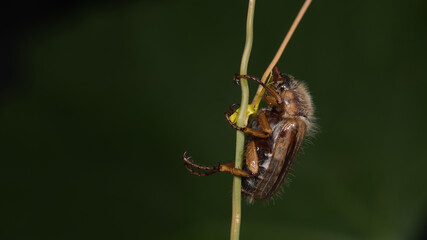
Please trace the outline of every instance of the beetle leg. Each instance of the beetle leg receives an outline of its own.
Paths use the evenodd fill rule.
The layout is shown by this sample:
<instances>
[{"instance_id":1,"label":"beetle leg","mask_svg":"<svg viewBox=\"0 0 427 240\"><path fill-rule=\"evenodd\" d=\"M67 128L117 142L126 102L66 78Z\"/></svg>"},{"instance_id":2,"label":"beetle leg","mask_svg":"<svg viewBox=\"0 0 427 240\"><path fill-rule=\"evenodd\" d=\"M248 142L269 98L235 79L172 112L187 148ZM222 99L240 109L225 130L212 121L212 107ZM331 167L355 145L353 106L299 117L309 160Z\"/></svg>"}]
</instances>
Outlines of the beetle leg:
<instances>
[{"instance_id":1,"label":"beetle leg","mask_svg":"<svg viewBox=\"0 0 427 240\"><path fill-rule=\"evenodd\" d=\"M269 86L265 85L260 79L254 76L250 75L243 75L235 74L234 79L235 83L238 84L239 84L239 80L238 79L242 78L246 78L254 80L256 82L264 87L275 99L278 105L280 105L282 104L282 100L280 96L274 89Z\"/></svg>"},{"instance_id":2,"label":"beetle leg","mask_svg":"<svg viewBox=\"0 0 427 240\"><path fill-rule=\"evenodd\" d=\"M271 136L272 132L272 130L265 114L265 112L261 111L258 115L258 122L261 129L261 130L269 136Z\"/></svg>"},{"instance_id":3,"label":"beetle leg","mask_svg":"<svg viewBox=\"0 0 427 240\"><path fill-rule=\"evenodd\" d=\"M207 176L213 174L217 172L224 172L229 173L236 176L245 177L250 177L254 176L250 173L244 170L235 168L234 166L234 162L232 162L225 164L220 164L217 166L202 166L197 164L190 160L191 158L192 157L187 157L186 152L183 154L184 166L191 174L199 176ZM190 166L194 168L204 170L209 170L205 172L197 172L190 168Z\"/></svg>"},{"instance_id":4,"label":"beetle leg","mask_svg":"<svg viewBox=\"0 0 427 240\"><path fill-rule=\"evenodd\" d=\"M229 118L232 113L233 113L234 109L233 110L234 103L225 114L226 119L230 125L231 126L235 129L254 136L262 138L266 138L270 137L272 133L272 129L270 127L267 119L264 112L260 112L258 115L258 119L260 127L261 127L262 131L256 130L251 128L243 127L239 127L234 124Z\"/></svg>"},{"instance_id":5,"label":"beetle leg","mask_svg":"<svg viewBox=\"0 0 427 240\"><path fill-rule=\"evenodd\" d=\"M185 161L184 166L191 174L199 176L207 176L215 173L219 171L219 166L202 166L197 164L192 161L191 162L191 157L186 156L187 152L184 152L183 157L184 163ZM193 170L190 166L194 168L204 170L209 170L205 172L198 172Z\"/></svg>"},{"instance_id":6,"label":"beetle leg","mask_svg":"<svg viewBox=\"0 0 427 240\"><path fill-rule=\"evenodd\" d=\"M222 172L226 172L231 174L235 176L246 177L253 177L254 175L244 170L233 167L235 166L235 163L233 162L231 162L227 164L222 164L218 167L220 167L219 171Z\"/></svg>"},{"instance_id":7,"label":"beetle leg","mask_svg":"<svg viewBox=\"0 0 427 240\"><path fill-rule=\"evenodd\" d=\"M273 96L269 95L265 95L264 94L263 99L267 104L270 107L277 107L280 105L278 105L276 100Z\"/></svg>"},{"instance_id":8,"label":"beetle leg","mask_svg":"<svg viewBox=\"0 0 427 240\"><path fill-rule=\"evenodd\" d=\"M246 147L245 157L246 159L246 164L249 170L253 175L257 175L259 170L258 159L258 155L256 151L256 146L254 141L250 141Z\"/></svg>"}]
</instances>

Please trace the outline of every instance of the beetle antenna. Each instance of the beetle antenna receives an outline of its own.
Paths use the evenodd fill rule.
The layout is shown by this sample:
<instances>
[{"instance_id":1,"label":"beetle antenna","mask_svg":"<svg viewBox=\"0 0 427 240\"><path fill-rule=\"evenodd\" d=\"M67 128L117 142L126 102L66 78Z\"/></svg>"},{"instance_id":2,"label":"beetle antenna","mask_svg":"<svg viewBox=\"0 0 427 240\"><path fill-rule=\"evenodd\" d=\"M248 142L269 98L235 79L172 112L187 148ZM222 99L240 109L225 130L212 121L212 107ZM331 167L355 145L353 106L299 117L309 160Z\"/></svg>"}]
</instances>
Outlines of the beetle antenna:
<instances>
[{"instance_id":1,"label":"beetle antenna","mask_svg":"<svg viewBox=\"0 0 427 240\"><path fill-rule=\"evenodd\" d=\"M275 56L263 75L261 79L261 80L264 84L268 76L272 70L279 60L285 48L293 34L300 21L305 13L310 4L312 0L306 0L300 10L289 30L278 50ZM260 94L262 90L262 86L261 85L258 89L256 94L251 104L254 105L258 100Z\"/></svg>"}]
</instances>

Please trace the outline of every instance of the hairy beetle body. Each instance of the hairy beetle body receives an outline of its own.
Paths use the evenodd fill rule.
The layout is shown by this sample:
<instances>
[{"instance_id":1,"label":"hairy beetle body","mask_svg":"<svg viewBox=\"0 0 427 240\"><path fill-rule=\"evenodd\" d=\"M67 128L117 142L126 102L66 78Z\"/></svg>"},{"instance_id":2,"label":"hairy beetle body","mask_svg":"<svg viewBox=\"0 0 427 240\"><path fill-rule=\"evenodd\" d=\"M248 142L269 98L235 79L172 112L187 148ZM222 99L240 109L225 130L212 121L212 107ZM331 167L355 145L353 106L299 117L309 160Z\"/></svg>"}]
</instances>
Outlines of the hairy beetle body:
<instances>
[{"instance_id":1,"label":"hairy beetle body","mask_svg":"<svg viewBox=\"0 0 427 240\"><path fill-rule=\"evenodd\" d=\"M237 83L239 78L246 78L254 80L263 86L267 90L262 99L269 105L258 111L247 127L243 128L237 126L230 120L230 116L234 111L234 104L226 114L226 118L232 127L238 130L245 132L248 136L246 140L244 162L243 169L234 168L234 162L211 167L198 165L193 162L184 154L185 167L193 174L200 176L204 176L212 174L216 172L227 172L234 175L243 177L242 184L242 192L251 200L265 200L271 198L279 189L286 178L293 163L296 155L306 134L312 132L313 126L313 106L310 95L307 90L304 84L298 82L291 75L280 73L276 66L273 71L272 83L267 85L263 83L256 77L249 75L236 75L235 80ZM207 172L196 172L189 167L205 170Z\"/></svg>"}]
</instances>

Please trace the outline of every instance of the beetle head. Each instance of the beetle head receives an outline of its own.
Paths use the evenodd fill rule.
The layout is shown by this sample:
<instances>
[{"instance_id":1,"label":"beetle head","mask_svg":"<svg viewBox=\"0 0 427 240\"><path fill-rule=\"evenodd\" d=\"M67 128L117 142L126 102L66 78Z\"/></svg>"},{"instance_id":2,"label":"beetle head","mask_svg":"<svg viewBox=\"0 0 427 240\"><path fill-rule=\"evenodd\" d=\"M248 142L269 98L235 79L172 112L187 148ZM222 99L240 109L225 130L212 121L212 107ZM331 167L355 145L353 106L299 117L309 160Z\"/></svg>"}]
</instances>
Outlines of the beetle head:
<instances>
[{"instance_id":1,"label":"beetle head","mask_svg":"<svg viewBox=\"0 0 427 240\"><path fill-rule=\"evenodd\" d=\"M284 73L280 73L277 66L276 65L273 69L272 84L274 89L275 89L279 92L283 92L283 91L292 89L296 87L296 82L293 76Z\"/></svg>"}]
</instances>

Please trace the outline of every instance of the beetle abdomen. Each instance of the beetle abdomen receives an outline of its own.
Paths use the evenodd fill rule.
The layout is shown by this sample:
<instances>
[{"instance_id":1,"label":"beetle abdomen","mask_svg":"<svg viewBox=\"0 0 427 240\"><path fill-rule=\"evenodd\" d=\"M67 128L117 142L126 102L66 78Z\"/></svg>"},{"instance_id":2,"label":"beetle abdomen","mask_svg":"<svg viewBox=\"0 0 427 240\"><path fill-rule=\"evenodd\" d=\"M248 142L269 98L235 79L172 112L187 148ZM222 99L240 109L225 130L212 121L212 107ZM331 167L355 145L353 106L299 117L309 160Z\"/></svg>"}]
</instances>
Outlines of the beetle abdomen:
<instances>
[{"instance_id":1,"label":"beetle abdomen","mask_svg":"<svg viewBox=\"0 0 427 240\"><path fill-rule=\"evenodd\" d=\"M248 137L248 142L253 141L255 142L258 158L259 167L259 172L257 176L249 178L244 178L242 182L242 192L249 197L250 200L258 199L263 200L268 199L277 192L287 175L294 160L296 154L304 137L306 129L306 125L304 121L298 118L290 118L279 122L270 120L268 121L274 123L269 125L273 129L273 133L271 137L265 139L253 137ZM245 165L243 169L248 169Z\"/></svg>"}]
</instances>

